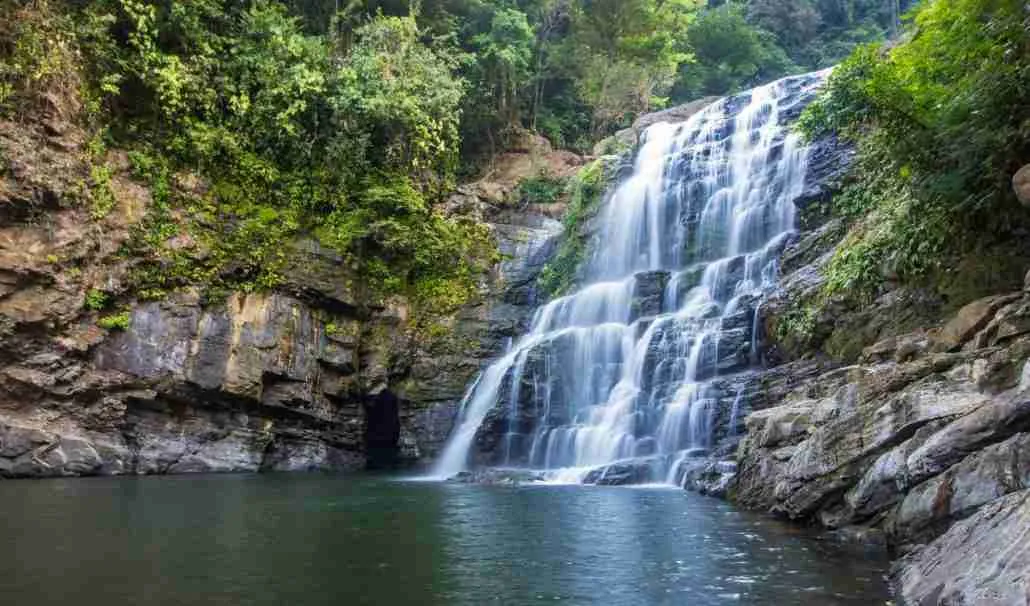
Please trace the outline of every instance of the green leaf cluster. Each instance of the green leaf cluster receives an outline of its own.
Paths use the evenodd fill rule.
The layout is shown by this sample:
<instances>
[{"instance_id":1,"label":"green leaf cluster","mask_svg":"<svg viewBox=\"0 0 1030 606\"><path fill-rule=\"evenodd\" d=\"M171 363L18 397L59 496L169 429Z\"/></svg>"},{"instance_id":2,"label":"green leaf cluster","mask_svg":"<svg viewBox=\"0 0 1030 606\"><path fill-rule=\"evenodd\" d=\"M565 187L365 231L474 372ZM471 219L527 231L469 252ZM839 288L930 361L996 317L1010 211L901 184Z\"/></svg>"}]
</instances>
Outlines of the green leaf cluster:
<instances>
[{"instance_id":1,"label":"green leaf cluster","mask_svg":"<svg viewBox=\"0 0 1030 606\"><path fill-rule=\"evenodd\" d=\"M131 315L127 310L119 313L102 317L97 322L97 326L109 330L118 330L123 331L128 329L131 323Z\"/></svg>"},{"instance_id":2,"label":"green leaf cluster","mask_svg":"<svg viewBox=\"0 0 1030 606\"><path fill-rule=\"evenodd\" d=\"M887 281L913 282L946 270L960 256L997 241L1016 240L1028 217L1014 199L1010 184L1012 172L1030 159L1030 43L1026 33L1026 8L1017 0L937 0L926 4L914 14L910 38L891 49L875 45L861 47L832 74L826 95L806 111L800 125L812 137L832 130L855 142L860 154L850 187L834 201L838 212L857 223L829 266L826 294L844 293L865 298L875 296Z\"/></svg>"}]
</instances>

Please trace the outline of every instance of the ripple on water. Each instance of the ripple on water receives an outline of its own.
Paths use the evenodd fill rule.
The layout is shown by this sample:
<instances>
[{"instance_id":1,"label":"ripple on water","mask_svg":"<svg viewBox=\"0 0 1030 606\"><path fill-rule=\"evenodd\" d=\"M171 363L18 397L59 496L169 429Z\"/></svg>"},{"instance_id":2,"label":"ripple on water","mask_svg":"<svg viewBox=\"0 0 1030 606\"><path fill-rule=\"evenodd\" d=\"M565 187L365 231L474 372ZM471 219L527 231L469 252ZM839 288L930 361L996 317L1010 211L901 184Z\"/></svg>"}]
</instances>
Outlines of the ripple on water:
<instances>
[{"instance_id":1,"label":"ripple on water","mask_svg":"<svg viewBox=\"0 0 1030 606\"><path fill-rule=\"evenodd\" d=\"M0 483L0 541L19 556L0 569L0 592L10 603L55 604L192 604L273 606L281 604L514 605L548 602L620 606L757 604L790 604L802 592L809 603L829 606L883 603L889 597L883 579L886 560L835 549L800 531L731 508L724 503L682 491L559 486L502 487L323 476L243 476L135 478Z\"/></svg>"}]
</instances>

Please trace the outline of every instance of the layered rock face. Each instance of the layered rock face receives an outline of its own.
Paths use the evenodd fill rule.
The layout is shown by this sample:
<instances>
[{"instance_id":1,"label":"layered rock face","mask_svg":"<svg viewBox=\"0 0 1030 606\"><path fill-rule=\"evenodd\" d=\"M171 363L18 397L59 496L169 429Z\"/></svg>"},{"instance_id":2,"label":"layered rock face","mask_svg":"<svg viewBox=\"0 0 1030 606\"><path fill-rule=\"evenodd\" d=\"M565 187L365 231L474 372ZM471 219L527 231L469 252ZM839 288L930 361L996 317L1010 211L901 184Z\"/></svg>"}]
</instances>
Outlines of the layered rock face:
<instances>
[{"instance_id":1,"label":"layered rock face","mask_svg":"<svg viewBox=\"0 0 1030 606\"><path fill-rule=\"evenodd\" d=\"M80 158L82 138L71 126L37 131L19 124L2 123L0 137L8 162L0 189L0 431L0 478L99 474L328 469L349 470L368 466L413 464L431 458L444 442L467 382L484 363L502 351L507 340L523 331L527 316L536 302L535 282L561 226L546 214L554 209L510 208L505 198L512 184L479 183L455 194L452 205L473 208L492 229L504 260L483 285L483 297L453 318L447 338L419 339L408 330L405 301L370 307L338 256L310 241L284 243L289 258L285 284L269 293L233 293L224 301L208 303L189 290L163 301L131 304L125 330L99 328L99 313L88 309L87 292L101 290L113 296L128 296L130 260L117 254L150 202L148 190L128 178L125 157L108 159L119 168L111 182L116 208L98 220L74 196L87 170ZM577 161L562 156L554 162L571 171Z\"/></svg>"},{"instance_id":2,"label":"layered rock face","mask_svg":"<svg viewBox=\"0 0 1030 606\"><path fill-rule=\"evenodd\" d=\"M967 305L939 329L891 337L866 349L859 364L831 370L803 381L776 406L750 415L738 456L739 471L730 490L736 501L798 520L813 519L832 530L870 527L879 531L893 549L907 554L897 569L899 587L907 603L1024 603L1011 599L1030 590L1025 547L1013 530L1030 515L1030 363L1030 292L988 297ZM965 560L958 553L977 555ZM1001 601L982 601L993 595Z\"/></svg>"},{"instance_id":3,"label":"layered rock face","mask_svg":"<svg viewBox=\"0 0 1030 606\"><path fill-rule=\"evenodd\" d=\"M812 196L810 209L801 208L802 232L784 251L779 291L763 306L763 357L772 367L758 373L764 384L778 385L777 392L752 409L740 447L721 472L709 461L688 479L687 487L723 494L740 504L803 522L814 522L847 537L878 540L899 556L893 579L903 604L1025 604L1030 598L1030 563L1025 537L1030 495L1030 288L979 298L948 314L942 296L915 288L888 288L874 303L862 309L843 308L832 301L812 320L821 347L781 342L776 332L795 302L807 299L822 286L826 264L846 234L838 220L817 211L834 189ZM827 146L826 167L846 165L848 152ZM1000 267L994 272L1010 283L1014 273Z\"/></svg>"}]
</instances>

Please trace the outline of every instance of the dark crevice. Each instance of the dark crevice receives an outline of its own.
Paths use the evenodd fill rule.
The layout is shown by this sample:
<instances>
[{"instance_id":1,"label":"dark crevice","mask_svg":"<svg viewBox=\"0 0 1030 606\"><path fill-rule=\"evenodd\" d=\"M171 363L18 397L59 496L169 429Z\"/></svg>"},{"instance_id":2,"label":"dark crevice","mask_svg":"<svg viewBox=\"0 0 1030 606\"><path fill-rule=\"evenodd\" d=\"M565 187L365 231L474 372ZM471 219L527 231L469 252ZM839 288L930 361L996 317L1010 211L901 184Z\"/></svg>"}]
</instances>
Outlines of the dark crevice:
<instances>
[{"instance_id":1,"label":"dark crevice","mask_svg":"<svg viewBox=\"0 0 1030 606\"><path fill-rule=\"evenodd\" d=\"M365 403L365 439L367 458L367 468L372 469L390 469L398 467L399 462L400 419L399 415L400 407L398 397L387 389L375 396L371 396Z\"/></svg>"}]
</instances>

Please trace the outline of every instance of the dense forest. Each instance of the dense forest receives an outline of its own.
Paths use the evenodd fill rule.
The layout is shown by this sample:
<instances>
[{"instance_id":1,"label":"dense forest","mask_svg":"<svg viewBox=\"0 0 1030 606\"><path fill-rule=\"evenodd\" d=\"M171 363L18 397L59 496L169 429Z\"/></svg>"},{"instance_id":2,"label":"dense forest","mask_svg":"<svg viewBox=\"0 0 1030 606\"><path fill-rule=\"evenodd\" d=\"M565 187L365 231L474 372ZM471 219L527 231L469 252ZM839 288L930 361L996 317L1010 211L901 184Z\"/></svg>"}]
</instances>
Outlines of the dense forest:
<instances>
[{"instance_id":1,"label":"dense forest","mask_svg":"<svg viewBox=\"0 0 1030 606\"><path fill-rule=\"evenodd\" d=\"M887 255L902 247L898 271L915 273L956 239L944 227L957 212L978 211L1003 196L1002 176L1026 151L1027 40L1024 8L1013 0L940 0L912 8L905 0L752 0L740 2L685 0L291 0L285 1L1 0L0 10L0 112L16 120L30 120L48 104L76 107L90 138L88 153L94 166L82 192L98 217L109 211L107 149L127 149L136 176L150 184L155 201L129 254L153 261L139 265L137 294L154 297L184 284L203 283L213 290L269 287L277 283L282 241L299 233L311 234L349 259L364 282L382 294L403 293L425 309L450 310L473 294L477 277L493 259L489 238L476 222L442 213L436 204L457 180L472 177L522 131L539 132L558 147L582 151L644 113L706 95L722 95L785 75L833 65L851 55L833 79L832 94L806 121L811 132L833 127L859 141L871 184L847 198L856 213L883 206L883 199L912 201L880 214L920 217L892 235L866 239L860 263L840 260L832 284L845 288L865 286ZM184 221L206 253L162 247ZM876 44L897 34L911 11L914 39L888 52ZM181 186L181 171L191 171L209 183L201 196Z\"/></svg>"},{"instance_id":2,"label":"dense forest","mask_svg":"<svg viewBox=\"0 0 1030 606\"><path fill-rule=\"evenodd\" d=\"M957 306L1018 282L1025 271L1026 237L1030 216L1013 191L1013 176L1030 158L1030 8L1018 0L941 0L926 3L912 15L905 38L891 48L868 44L857 49L833 72L825 95L805 112L801 126L811 137L834 132L857 147L857 158L843 192L832 200L830 212L843 219L850 230L827 268L827 281L816 297L801 304L790 326L804 339L811 339L814 319L840 303L853 307L864 305L898 285L916 285L937 293L948 305Z\"/></svg>"}]
</instances>

